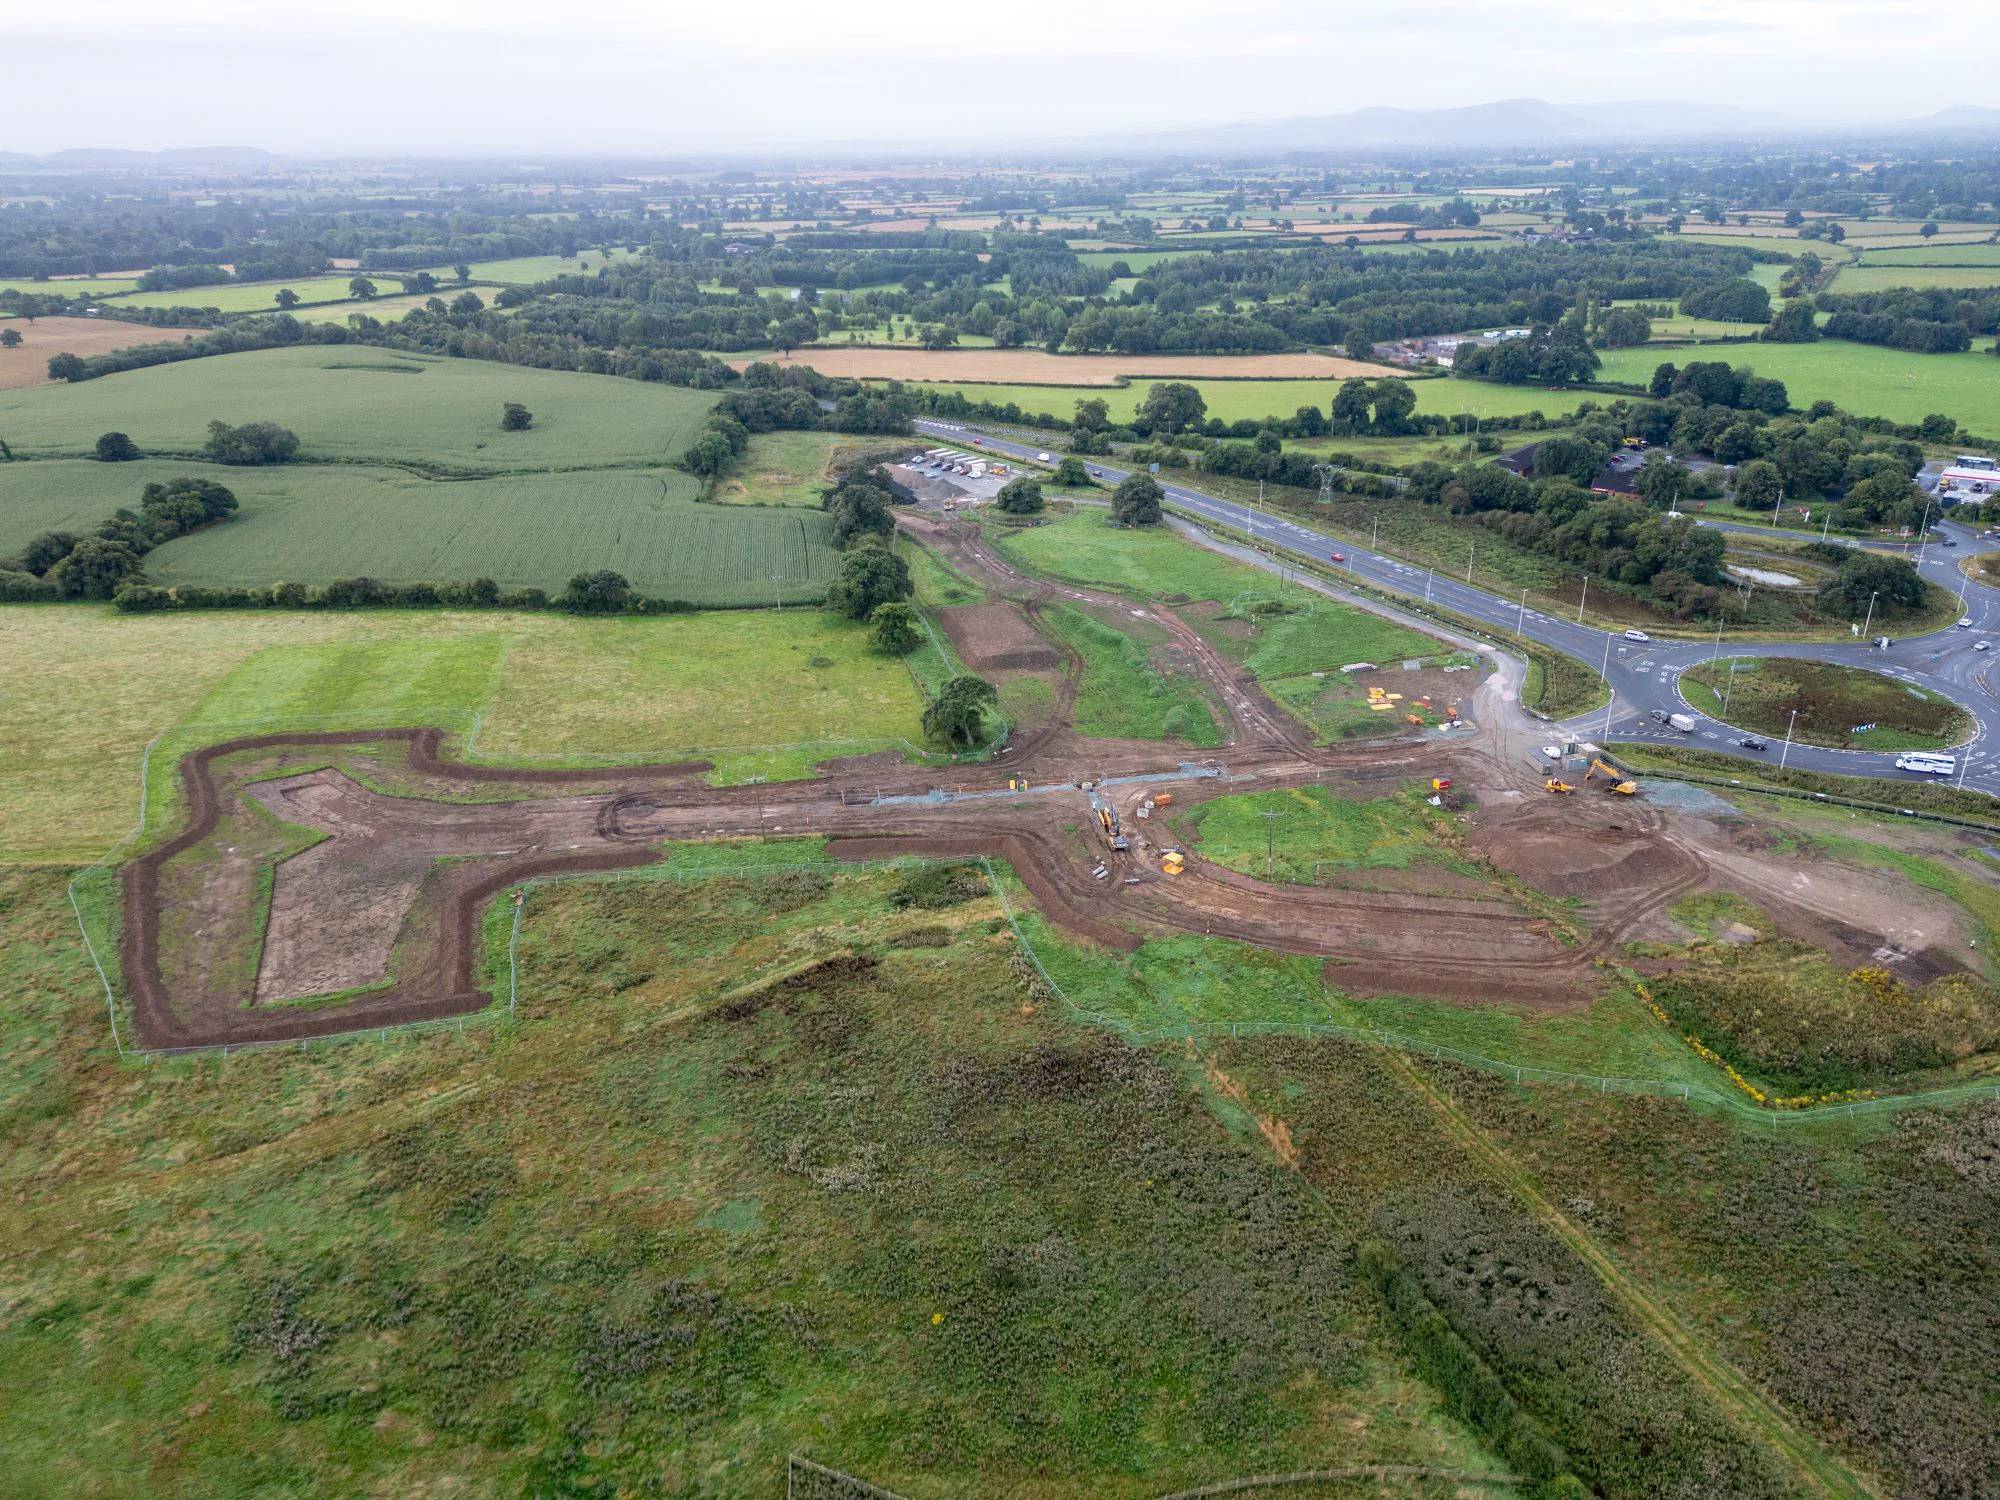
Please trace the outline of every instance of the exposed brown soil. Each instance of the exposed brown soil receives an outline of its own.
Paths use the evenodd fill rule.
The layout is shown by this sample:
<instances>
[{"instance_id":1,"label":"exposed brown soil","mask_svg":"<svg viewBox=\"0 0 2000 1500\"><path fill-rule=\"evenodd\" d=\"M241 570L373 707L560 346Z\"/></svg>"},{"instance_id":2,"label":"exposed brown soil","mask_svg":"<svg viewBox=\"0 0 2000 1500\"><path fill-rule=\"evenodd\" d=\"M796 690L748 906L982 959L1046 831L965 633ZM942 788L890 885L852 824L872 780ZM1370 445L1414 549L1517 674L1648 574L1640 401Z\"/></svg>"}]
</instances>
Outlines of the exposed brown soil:
<instances>
[{"instance_id":1,"label":"exposed brown soil","mask_svg":"<svg viewBox=\"0 0 2000 1500\"><path fill-rule=\"evenodd\" d=\"M1079 664L1056 638L1034 627L1050 600L1089 609L1131 608L1111 593L1026 579L960 521L898 517L1005 603L946 612L947 629L976 665L1007 657L1061 668L1057 712L985 764L916 767L890 753L823 763L815 780L715 788L693 775L707 763L558 771L466 766L443 757L437 729L378 729L331 735L268 735L195 751L181 763L189 823L123 870L125 928L120 946L141 1040L151 1048L300 1038L477 1010L484 905L496 894L534 877L649 864L663 842L824 835L836 859L988 855L1011 865L1047 919L1085 941L1129 952L1150 934L1213 933L1283 952L1323 956L1338 988L1359 995L1431 996L1557 1010L1586 1002L1604 986L1601 963L1642 932L1659 931L1668 905L1704 884L1744 890L1790 935L1901 965L1913 979L1952 966L1957 929L1890 889L1888 879L1759 849L1734 826L1583 790L1569 798L1544 793L1514 741L1533 726L1513 725L1497 709L1504 673L1480 690L1481 712L1494 723L1449 743L1412 734L1324 748L1175 611L1155 604L1146 612L1174 669L1198 678L1223 710L1229 743L1204 766L1202 751L1077 736L1068 725ZM1421 777L1449 776L1470 800L1468 846L1506 874L1544 893L1580 898L1582 936L1557 930L1534 897L1446 869L1361 873L1328 887L1274 886L1202 861L1197 848L1178 877L1163 874L1167 819L1137 820L1144 796L1172 791L1177 811L1227 793L1317 783L1355 797L1377 796ZM206 846L163 886L162 868L215 833L223 810L251 802L327 837L277 866L261 965L248 1005L202 979L240 952L243 924L216 905L241 906L246 877L237 850ZM1103 794L1117 805L1134 847L1114 854L1099 836L1083 782L1113 781ZM171 951L161 948L163 901L176 903ZM239 944L228 952L202 949L208 932ZM406 764L390 765L382 746L405 746ZM1455 673L1433 693L1471 686Z\"/></svg>"},{"instance_id":2,"label":"exposed brown soil","mask_svg":"<svg viewBox=\"0 0 2000 1500\"><path fill-rule=\"evenodd\" d=\"M165 342L178 343L192 331L182 330L166 331L117 320L57 316L28 320L17 317L4 320L0 325L21 333L24 341L16 348L0 348L0 389L14 389L49 383L47 366L51 357L65 352L87 357L129 347Z\"/></svg>"},{"instance_id":3,"label":"exposed brown soil","mask_svg":"<svg viewBox=\"0 0 2000 1500\"><path fill-rule=\"evenodd\" d=\"M938 610L939 620L964 663L975 671L1013 669L1030 671L1052 669L1062 661L1058 652L1035 630L1012 604L990 604Z\"/></svg>"}]
</instances>

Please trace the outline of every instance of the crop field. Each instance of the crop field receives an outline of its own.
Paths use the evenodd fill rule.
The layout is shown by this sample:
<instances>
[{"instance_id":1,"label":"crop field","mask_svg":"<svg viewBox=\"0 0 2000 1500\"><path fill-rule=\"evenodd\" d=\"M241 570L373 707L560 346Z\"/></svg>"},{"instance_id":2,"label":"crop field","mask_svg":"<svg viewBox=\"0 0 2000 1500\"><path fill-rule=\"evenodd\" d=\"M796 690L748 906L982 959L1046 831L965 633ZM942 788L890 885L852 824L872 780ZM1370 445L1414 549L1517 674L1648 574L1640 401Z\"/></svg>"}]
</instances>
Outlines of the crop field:
<instances>
[{"instance_id":1,"label":"crop field","mask_svg":"<svg viewBox=\"0 0 2000 1500\"><path fill-rule=\"evenodd\" d=\"M783 516L695 504L699 482L679 471L612 470L433 482L402 471L330 465L291 470L266 486L229 521L168 543L148 556L147 574L160 585L256 585L284 581L318 584L361 575L392 583L491 578L504 589L539 587L554 594L577 572L612 567L643 593L707 606L758 605L789 591L794 603L820 599L839 566L828 517L816 514Z\"/></svg>"},{"instance_id":2,"label":"crop field","mask_svg":"<svg viewBox=\"0 0 2000 1500\"><path fill-rule=\"evenodd\" d=\"M1880 416L1911 424L1931 413L1945 413L1973 434L2000 431L2000 362L1979 349L1957 354L1920 354L1837 340L1824 340L1809 344L1698 345L1670 352L1649 348L1613 350L1603 354L1602 380L1646 384L1663 357L1679 364L1708 358L1750 367L1761 375L1784 380L1793 406L1802 408L1824 398L1858 415Z\"/></svg>"},{"instance_id":3,"label":"crop field","mask_svg":"<svg viewBox=\"0 0 2000 1500\"><path fill-rule=\"evenodd\" d=\"M868 650L865 629L812 608L586 621L553 615L435 611L116 614L106 607L7 608L8 669L0 674L0 859L94 859L131 829L138 813L141 754L154 736L172 730L171 743L153 762L155 811L174 796L171 749L275 727L337 728L432 723L469 733L478 715L480 759L556 763L587 756L672 759L715 751L721 777L802 775L835 744L868 750L919 738L920 699L903 663Z\"/></svg>"},{"instance_id":4,"label":"crop field","mask_svg":"<svg viewBox=\"0 0 2000 1500\"><path fill-rule=\"evenodd\" d=\"M279 349L199 359L116 374L78 384L0 393L0 431L19 454L81 454L106 430L126 431L145 451L197 454L205 440L208 420L279 422L299 434L302 458L378 461L486 471L657 464L683 450L713 398L683 389L617 378L508 366L489 362L404 355L369 348L335 346ZM523 432L501 432L500 411L504 401L522 401L534 414L534 426Z\"/></svg>"},{"instance_id":5,"label":"crop field","mask_svg":"<svg viewBox=\"0 0 2000 1500\"><path fill-rule=\"evenodd\" d=\"M1950 701L1885 675L1826 663L1784 658L1734 658L1734 673L1728 660L1691 667L1680 678L1689 701L1705 712L1767 736L1791 735L1802 743L1839 748L1886 750L1946 747L1966 738L1973 727L1969 716Z\"/></svg>"},{"instance_id":6,"label":"crop field","mask_svg":"<svg viewBox=\"0 0 2000 1500\"><path fill-rule=\"evenodd\" d=\"M87 356L139 345L179 341L186 332L159 329L111 320L63 317L42 318L32 321L17 317L0 320L0 326L19 332L24 340L15 348L0 348L0 392L50 385L47 370L50 357L66 352ZM0 435L18 448L9 424L0 425Z\"/></svg>"},{"instance_id":7,"label":"crop field","mask_svg":"<svg viewBox=\"0 0 2000 1500\"><path fill-rule=\"evenodd\" d=\"M275 293L289 287L303 302L316 303L349 300L351 273L312 278L246 283L228 283L152 292L133 292L108 298L108 306L150 308L181 307L212 308L228 313L276 311ZM367 305L357 300L356 307Z\"/></svg>"}]
</instances>

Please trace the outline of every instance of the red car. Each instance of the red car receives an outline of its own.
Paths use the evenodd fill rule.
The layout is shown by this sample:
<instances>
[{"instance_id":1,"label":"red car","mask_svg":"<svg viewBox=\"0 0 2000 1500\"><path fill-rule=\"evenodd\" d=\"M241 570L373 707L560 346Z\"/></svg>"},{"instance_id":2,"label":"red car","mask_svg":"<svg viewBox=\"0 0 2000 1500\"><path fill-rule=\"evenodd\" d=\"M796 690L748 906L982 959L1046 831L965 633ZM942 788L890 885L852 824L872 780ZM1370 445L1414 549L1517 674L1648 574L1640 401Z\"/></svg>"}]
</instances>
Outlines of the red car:
<instances>
[{"instance_id":1,"label":"red car","mask_svg":"<svg viewBox=\"0 0 2000 1500\"><path fill-rule=\"evenodd\" d=\"M1331 554L1330 560L1335 563L1341 563L1346 561L1344 554L1336 552Z\"/></svg>"}]
</instances>

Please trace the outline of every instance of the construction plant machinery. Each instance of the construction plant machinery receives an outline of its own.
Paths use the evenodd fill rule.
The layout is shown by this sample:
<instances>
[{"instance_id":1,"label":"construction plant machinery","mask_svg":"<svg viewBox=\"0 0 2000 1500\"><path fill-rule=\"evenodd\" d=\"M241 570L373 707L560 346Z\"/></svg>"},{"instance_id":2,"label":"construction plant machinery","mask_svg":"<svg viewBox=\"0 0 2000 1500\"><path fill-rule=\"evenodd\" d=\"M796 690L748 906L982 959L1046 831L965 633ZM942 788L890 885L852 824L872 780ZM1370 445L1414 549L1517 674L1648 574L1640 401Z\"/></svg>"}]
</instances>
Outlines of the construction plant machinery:
<instances>
[{"instance_id":1,"label":"construction plant machinery","mask_svg":"<svg viewBox=\"0 0 2000 1500\"><path fill-rule=\"evenodd\" d=\"M1172 876L1184 873L1184 853L1177 849L1167 849L1162 852L1162 869L1164 874Z\"/></svg>"},{"instance_id":2,"label":"construction plant machinery","mask_svg":"<svg viewBox=\"0 0 2000 1500\"><path fill-rule=\"evenodd\" d=\"M1092 797L1093 809L1104 835L1112 850L1123 853L1129 851L1129 840L1122 830L1116 809L1108 800L1098 796L1093 790Z\"/></svg>"},{"instance_id":3,"label":"construction plant machinery","mask_svg":"<svg viewBox=\"0 0 2000 1500\"><path fill-rule=\"evenodd\" d=\"M1618 768L1601 758L1593 758L1585 776L1586 783L1596 773L1602 771L1610 780L1605 789L1609 794L1629 796L1637 793L1637 786L1635 781L1626 777Z\"/></svg>"},{"instance_id":4,"label":"construction plant machinery","mask_svg":"<svg viewBox=\"0 0 2000 1500\"><path fill-rule=\"evenodd\" d=\"M1555 777L1549 777L1544 784L1546 790L1551 793L1560 794L1570 794L1574 792L1574 786Z\"/></svg>"}]
</instances>

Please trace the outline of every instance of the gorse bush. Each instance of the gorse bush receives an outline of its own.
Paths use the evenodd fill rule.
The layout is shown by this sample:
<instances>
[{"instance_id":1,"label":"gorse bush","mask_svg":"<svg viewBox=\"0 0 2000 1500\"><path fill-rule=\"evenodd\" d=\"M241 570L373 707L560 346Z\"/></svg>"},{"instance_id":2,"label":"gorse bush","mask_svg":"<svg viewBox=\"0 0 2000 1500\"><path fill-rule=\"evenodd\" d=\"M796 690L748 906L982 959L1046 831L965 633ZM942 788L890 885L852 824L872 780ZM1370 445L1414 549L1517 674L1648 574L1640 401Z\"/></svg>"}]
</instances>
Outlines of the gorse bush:
<instances>
[{"instance_id":1,"label":"gorse bush","mask_svg":"<svg viewBox=\"0 0 2000 1500\"><path fill-rule=\"evenodd\" d=\"M2000 998L1986 982L1971 974L1949 975L1914 988L1877 966L1843 973L1816 952L1786 944L1745 950L1723 949L1696 966L1658 983L1654 997L1673 1021L1742 1072L1788 1095L1834 1092L1871 1087L1905 1075L1948 1066L2000 1046Z\"/></svg>"}]
</instances>

